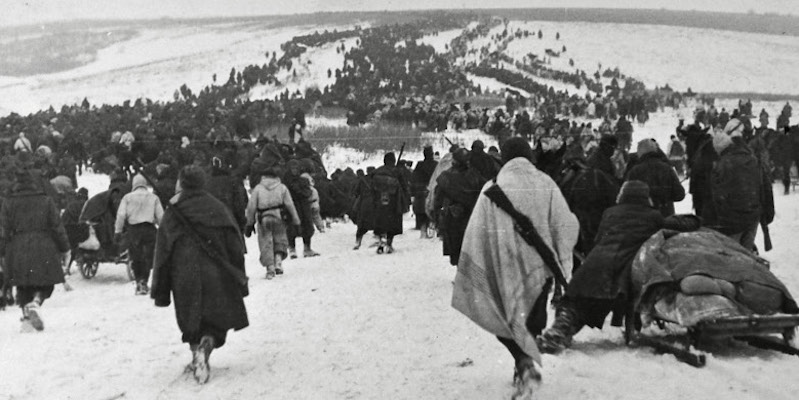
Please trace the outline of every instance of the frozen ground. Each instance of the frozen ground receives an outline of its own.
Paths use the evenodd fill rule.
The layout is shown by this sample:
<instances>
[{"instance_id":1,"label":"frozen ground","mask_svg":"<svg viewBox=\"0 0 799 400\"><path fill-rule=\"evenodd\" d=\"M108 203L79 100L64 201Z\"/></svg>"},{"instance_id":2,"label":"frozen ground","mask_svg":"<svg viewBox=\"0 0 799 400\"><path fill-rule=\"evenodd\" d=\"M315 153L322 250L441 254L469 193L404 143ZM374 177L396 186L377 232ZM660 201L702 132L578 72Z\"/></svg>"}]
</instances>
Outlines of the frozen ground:
<instances>
[{"instance_id":1,"label":"frozen ground","mask_svg":"<svg viewBox=\"0 0 799 400\"><path fill-rule=\"evenodd\" d=\"M489 399L508 398L511 392L512 359L498 342L449 306L455 270L441 254L440 241L419 239L410 215L405 216L406 233L397 238L395 255L377 256L372 248L351 251L355 228L351 223L337 223L327 233L315 235L315 247L322 257L287 261L286 274L272 281L263 280L264 269L258 265L255 238L248 240L247 268L251 295L246 299L251 325L247 329L229 334L228 344L213 354L211 383L200 387L181 374L190 352L181 342L172 309L155 308L149 299L133 295L134 285L127 280L123 267L103 263L95 279L88 281L76 274L67 279L74 289L68 292L59 287L43 308L46 330L40 333L21 333L18 308L0 312L0 399L60 398L65 399L254 399ZM590 330L578 333L574 347L559 356L544 356L542 399L673 399L677 398L792 399L799 386L794 379L799 370L795 357L739 345L720 345L703 370L690 367L667 355L654 355L650 350L624 347L620 329L608 327L603 331ZM799 274L793 264L799 255L793 240L799 218L797 193L777 197L777 217L772 229L776 249L766 255L775 273L794 291L799 287ZM79 179L94 194L107 186L107 178L87 175ZM687 201L678 206L683 212L691 207Z\"/></svg>"}]
</instances>

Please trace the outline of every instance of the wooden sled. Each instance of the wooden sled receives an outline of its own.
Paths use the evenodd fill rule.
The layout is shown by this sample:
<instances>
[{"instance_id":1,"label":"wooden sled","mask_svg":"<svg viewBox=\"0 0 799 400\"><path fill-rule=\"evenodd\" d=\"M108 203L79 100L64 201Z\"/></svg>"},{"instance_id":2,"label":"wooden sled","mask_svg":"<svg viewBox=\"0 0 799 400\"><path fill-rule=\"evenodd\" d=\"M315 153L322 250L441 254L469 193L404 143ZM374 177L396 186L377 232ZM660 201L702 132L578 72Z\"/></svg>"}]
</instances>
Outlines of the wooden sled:
<instances>
[{"instance_id":1,"label":"wooden sled","mask_svg":"<svg viewBox=\"0 0 799 400\"><path fill-rule=\"evenodd\" d=\"M706 354L696 348L703 343L725 339L732 339L744 342L754 347L782 352L787 354L799 356L799 350L794 343L796 329L799 324L799 315L780 314L727 317L701 321L695 325L687 328L688 334L678 338L656 337L644 335L639 332L640 328L636 315L628 313L625 323L625 339L628 345L636 345L649 347L660 353L672 354L680 361L696 367L702 367L706 365ZM657 321L658 325L663 327L664 321Z\"/></svg>"}]
</instances>

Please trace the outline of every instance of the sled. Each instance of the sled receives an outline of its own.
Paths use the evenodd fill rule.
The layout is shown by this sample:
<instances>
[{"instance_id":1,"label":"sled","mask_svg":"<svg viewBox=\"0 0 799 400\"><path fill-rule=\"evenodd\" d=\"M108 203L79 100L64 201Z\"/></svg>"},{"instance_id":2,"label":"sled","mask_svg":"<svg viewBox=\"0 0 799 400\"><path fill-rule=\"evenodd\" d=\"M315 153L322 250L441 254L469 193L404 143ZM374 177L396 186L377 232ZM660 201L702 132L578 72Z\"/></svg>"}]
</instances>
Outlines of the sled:
<instances>
[{"instance_id":1,"label":"sled","mask_svg":"<svg viewBox=\"0 0 799 400\"><path fill-rule=\"evenodd\" d=\"M648 336L638 332L634 323L625 323L625 339L628 345L649 347L659 353L666 353L674 355L678 360L695 367L702 367L706 365L706 353L698 349L705 343L726 339L733 339L757 348L778 351L786 354L799 356L799 348L795 345L796 329L799 325L799 315L777 314L768 316L760 315L727 317L703 321L691 327L687 327L687 334L680 337L662 337ZM659 320L657 325L664 327L665 321Z\"/></svg>"},{"instance_id":2,"label":"sled","mask_svg":"<svg viewBox=\"0 0 799 400\"><path fill-rule=\"evenodd\" d=\"M673 354L679 360L695 367L703 367L706 363L706 353L698 349L708 344L722 340L736 340L758 348L779 351L786 354L799 356L796 334L799 323L799 308L784 285L769 271L769 263L718 232L700 230L692 233L674 234L662 231L650 238L642 247L633 263L633 276L630 292L636 300L631 301L624 313L624 331L627 344L649 347L658 352ZM642 326L654 323L663 330L668 323L684 328L686 332L680 335L658 336L640 333ZM703 284L720 283L718 291L701 289L693 285L701 280Z\"/></svg>"}]
</instances>

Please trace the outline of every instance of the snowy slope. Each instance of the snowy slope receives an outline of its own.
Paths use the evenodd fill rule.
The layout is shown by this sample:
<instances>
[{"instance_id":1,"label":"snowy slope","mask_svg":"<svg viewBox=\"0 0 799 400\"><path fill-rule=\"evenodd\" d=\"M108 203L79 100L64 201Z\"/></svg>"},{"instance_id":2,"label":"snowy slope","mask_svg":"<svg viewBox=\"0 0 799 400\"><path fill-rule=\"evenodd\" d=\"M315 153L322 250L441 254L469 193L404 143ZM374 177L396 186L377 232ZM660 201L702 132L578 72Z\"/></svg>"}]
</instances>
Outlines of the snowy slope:
<instances>
[{"instance_id":1,"label":"snowy slope","mask_svg":"<svg viewBox=\"0 0 799 400\"><path fill-rule=\"evenodd\" d=\"M126 100L144 97L156 100L171 100L174 92L184 83L195 92L212 83L212 75L216 74L218 84L226 82L231 68L241 71L247 65L268 63L265 53L274 51L281 56L280 45L297 35L312 33L318 29L350 29L346 26L298 26L276 29L265 26L254 26L243 23L229 23L140 29L138 35L129 40L115 44L99 51L96 60L88 65L64 72L20 78L0 77L0 111L7 110L25 114L53 105L57 108L64 104L80 103L86 96L91 103L121 103Z\"/></svg>"},{"instance_id":2,"label":"snowy slope","mask_svg":"<svg viewBox=\"0 0 799 400\"><path fill-rule=\"evenodd\" d=\"M799 75L795 72L799 56L799 41L795 37L742 33L705 29L644 25L573 22L565 23L536 21L532 22L513 21L509 29L542 30L543 40L532 37L511 41L506 53L520 60L530 52L543 56L547 47L559 53L565 44L567 51L558 58L552 57L552 68L569 71L576 68L593 73L601 62L602 69L618 67L624 73L644 81L650 86L669 84L674 88L683 91L690 87L696 92L748 92L797 94ZM568 67L569 57L574 59L575 67ZM557 32L561 35L560 41L554 38Z\"/></svg>"}]
</instances>

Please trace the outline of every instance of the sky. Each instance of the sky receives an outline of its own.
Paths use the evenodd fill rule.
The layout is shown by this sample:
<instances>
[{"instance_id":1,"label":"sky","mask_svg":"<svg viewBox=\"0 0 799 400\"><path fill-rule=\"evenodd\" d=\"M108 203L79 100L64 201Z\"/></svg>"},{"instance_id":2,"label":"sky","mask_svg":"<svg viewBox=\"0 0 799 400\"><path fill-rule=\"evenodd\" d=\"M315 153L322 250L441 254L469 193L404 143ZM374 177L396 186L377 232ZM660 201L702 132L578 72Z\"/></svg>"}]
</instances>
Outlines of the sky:
<instances>
[{"instance_id":1,"label":"sky","mask_svg":"<svg viewBox=\"0 0 799 400\"><path fill-rule=\"evenodd\" d=\"M365 11L456 8L514 8L535 7L600 8L630 8L715 11L745 13L749 11L799 15L799 1L795 0L581 0L394 0L377 1L356 0L0 0L0 26L28 25L46 22L82 19L154 19L166 17L183 18L270 15L308 13L319 11Z\"/></svg>"}]
</instances>

